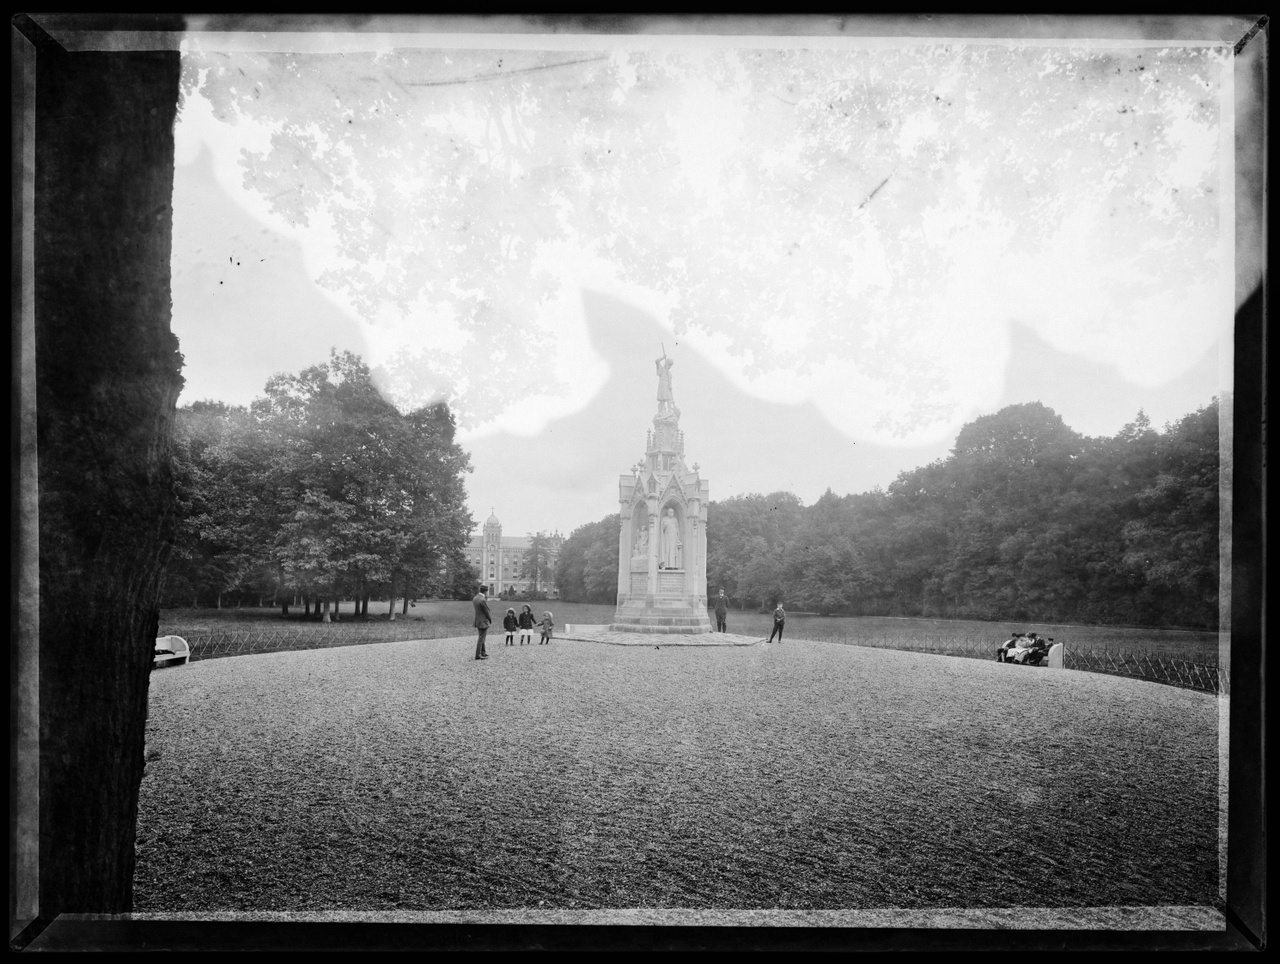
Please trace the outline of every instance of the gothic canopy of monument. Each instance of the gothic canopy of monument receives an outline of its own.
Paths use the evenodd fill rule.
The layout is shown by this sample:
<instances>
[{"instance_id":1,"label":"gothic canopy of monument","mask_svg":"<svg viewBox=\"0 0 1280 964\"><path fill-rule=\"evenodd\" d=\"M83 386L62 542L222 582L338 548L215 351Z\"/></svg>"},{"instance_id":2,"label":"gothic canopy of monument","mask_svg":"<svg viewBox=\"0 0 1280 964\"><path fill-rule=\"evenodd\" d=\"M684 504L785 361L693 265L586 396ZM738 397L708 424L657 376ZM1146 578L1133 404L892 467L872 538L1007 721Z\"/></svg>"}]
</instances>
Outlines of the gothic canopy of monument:
<instances>
[{"instance_id":1,"label":"gothic canopy of monument","mask_svg":"<svg viewBox=\"0 0 1280 964\"><path fill-rule=\"evenodd\" d=\"M691 469L685 462L684 434L679 427L680 410L675 406L671 372L674 362L665 353L656 361L658 410L648 434L645 454L619 482L620 517L618 601L613 630L635 632L692 634L712 631L706 606L706 516L709 493L709 482L700 478L696 462Z\"/></svg>"}]
</instances>

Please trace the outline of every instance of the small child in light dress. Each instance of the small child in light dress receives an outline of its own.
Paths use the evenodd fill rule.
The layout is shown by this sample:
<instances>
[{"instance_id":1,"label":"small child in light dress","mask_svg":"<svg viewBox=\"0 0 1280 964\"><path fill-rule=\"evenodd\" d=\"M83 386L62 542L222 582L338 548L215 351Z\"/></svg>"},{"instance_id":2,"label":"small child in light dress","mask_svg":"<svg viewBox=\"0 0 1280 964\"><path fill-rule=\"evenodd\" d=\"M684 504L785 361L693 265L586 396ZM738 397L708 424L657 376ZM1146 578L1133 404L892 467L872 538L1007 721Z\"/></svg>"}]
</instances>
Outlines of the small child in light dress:
<instances>
[{"instance_id":1,"label":"small child in light dress","mask_svg":"<svg viewBox=\"0 0 1280 964\"><path fill-rule=\"evenodd\" d=\"M544 611L543 617L541 623L541 633L540 644L549 644L553 634L554 625L552 613L549 611Z\"/></svg>"},{"instance_id":2,"label":"small child in light dress","mask_svg":"<svg viewBox=\"0 0 1280 964\"><path fill-rule=\"evenodd\" d=\"M522 610L518 617L519 628L520 632L520 645L525 645L526 642L532 644L532 630L537 624L536 618L533 614L530 606L526 604L522 608Z\"/></svg>"},{"instance_id":3,"label":"small child in light dress","mask_svg":"<svg viewBox=\"0 0 1280 964\"><path fill-rule=\"evenodd\" d=\"M504 617L503 623L505 632L505 645L509 646L514 644L514 632L518 627L518 621L514 609L508 608Z\"/></svg>"}]
</instances>

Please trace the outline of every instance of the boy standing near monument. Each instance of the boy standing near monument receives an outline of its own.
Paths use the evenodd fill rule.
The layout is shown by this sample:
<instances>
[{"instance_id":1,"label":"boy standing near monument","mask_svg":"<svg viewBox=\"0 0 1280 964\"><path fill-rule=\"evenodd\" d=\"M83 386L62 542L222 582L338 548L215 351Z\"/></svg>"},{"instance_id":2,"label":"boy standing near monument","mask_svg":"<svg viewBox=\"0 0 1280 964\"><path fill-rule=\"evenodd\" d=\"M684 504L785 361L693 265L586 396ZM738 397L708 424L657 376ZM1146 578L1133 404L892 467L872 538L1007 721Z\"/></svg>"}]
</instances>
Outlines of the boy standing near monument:
<instances>
[{"instance_id":1,"label":"boy standing near monument","mask_svg":"<svg viewBox=\"0 0 1280 964\"><path fill-rule=\"evenodd\" d=\"M722 632L727 632L727 616L728 600L722 587L715 602L715 611L717 627L717 631Z\"/></svg>"},{"instance_id":2,"label":"boy standing near monument","mask_svg":"<svg viewBox=\"0 0 1280 964\"><path fill-rule=\"evenodd\" d=\"M779 601L773 613L773 629L767 642L772 642L775 634L780 644L782 641L783 631L785 623L785 613L781 601Z\"/></svg>"}]
</instances>

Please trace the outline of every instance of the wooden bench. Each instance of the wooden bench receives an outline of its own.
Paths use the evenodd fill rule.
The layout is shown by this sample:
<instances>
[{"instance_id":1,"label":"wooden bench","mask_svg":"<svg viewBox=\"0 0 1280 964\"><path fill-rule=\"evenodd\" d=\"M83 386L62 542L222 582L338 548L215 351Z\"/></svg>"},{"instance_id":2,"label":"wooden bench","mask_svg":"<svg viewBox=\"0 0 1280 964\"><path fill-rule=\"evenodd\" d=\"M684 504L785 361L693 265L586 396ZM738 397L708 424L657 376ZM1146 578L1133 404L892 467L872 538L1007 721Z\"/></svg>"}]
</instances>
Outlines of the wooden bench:
<instances>
[{"instance_id":1,"label":"wooden bench","mask_svg":"<svg viewBox=\"0 0 1280 964\"><path fill-rule=\"evenodd\" d=\"M169 635L156 638L153 668L160 668L188 664L190 656L190 648L186 640L179 636Z\"/></svg>"}]
</instances>

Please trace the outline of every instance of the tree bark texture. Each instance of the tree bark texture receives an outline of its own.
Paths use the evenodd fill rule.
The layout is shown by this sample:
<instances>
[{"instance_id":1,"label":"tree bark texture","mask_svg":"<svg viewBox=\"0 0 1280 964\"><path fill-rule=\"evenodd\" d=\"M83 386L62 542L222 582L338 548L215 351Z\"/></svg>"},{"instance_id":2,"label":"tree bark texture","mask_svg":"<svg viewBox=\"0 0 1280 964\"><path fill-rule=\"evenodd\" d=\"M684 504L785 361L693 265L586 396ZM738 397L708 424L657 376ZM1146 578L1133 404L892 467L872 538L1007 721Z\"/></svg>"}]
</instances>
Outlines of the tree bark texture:
<instances>
[{"instance_id":1,"label":"tree bark texture","mask_svg":"<svg viewBox=\"0 0 1280 964\"><path fill-rule=\"evenodd\" d=\"M170 324L170 272L175 119L180 69L178 52L68 52L49 40L37 45L34 233L40 581L40 912L47 917L62 912L126 912L131 909L138 793L143 770L148 688L158 621L159 588L174 534L175 501L171 473L172 428L182 360Z\"/></svg>"}]
</instances>

